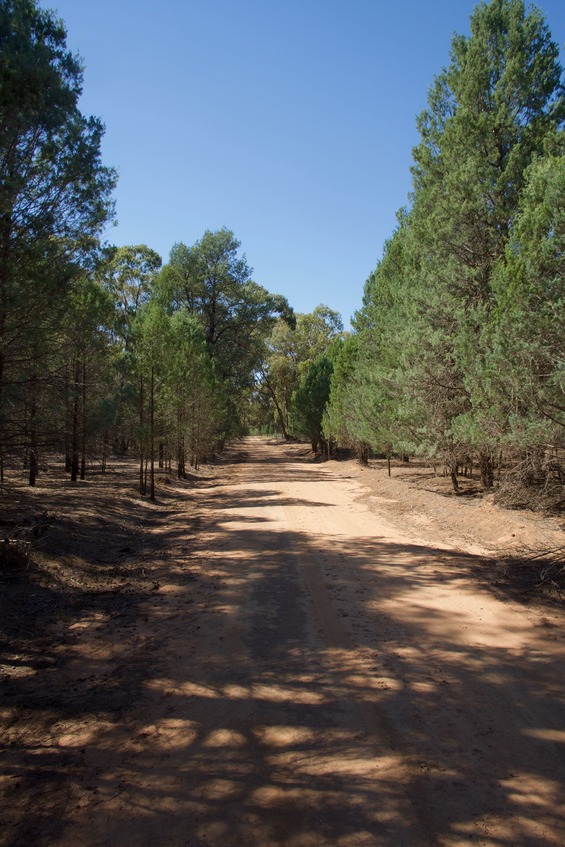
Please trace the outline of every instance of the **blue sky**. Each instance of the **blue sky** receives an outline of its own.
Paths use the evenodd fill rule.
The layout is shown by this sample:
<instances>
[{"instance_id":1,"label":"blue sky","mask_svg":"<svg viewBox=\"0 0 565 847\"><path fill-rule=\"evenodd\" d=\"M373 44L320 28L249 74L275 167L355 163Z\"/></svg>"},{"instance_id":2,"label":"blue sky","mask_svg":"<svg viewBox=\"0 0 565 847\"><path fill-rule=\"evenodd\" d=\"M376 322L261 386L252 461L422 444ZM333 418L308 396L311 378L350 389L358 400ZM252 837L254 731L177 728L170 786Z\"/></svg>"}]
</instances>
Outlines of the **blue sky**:
<instances>
[{"instance_id":1,"label":"blue sky","mask_svg":"<svg viewBox=\"0 0 565 847\"><path fill-rule=\"evenodd\" d=\"M80 53L86 67L81 111L100 117L105 122L104 163L118 168L117 227L108 230L107 240L116 245L146 243L166 260L174 242L195 243L207 229L229 228L237 235L258 282L274 293L284 294L297 312L308 312L321 302L342 313L345 323L361 304L364 282L382 254L384 241L393 233L396 210L407 202L410 180L411 149L418 139L414 119L425 105L428 87L448 60L452 33L467 33L475 0L256 0L46 0L41 0L41 6L54 9L67 25L69 46ZM565 42L565 3L561 0L540 0L555 42Z\"/></svg>"}]
</instances>

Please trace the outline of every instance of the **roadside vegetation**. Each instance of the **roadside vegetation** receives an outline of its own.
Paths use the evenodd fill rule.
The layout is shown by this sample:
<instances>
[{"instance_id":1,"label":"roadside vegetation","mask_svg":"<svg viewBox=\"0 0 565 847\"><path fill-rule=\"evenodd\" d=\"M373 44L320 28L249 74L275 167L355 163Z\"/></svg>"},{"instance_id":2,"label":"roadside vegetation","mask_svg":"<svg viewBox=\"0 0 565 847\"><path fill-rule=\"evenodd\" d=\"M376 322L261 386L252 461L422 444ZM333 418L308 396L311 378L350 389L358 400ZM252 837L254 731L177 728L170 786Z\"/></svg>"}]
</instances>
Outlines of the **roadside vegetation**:
<instances>
[{"instance_id":1,"label":"roadside vegetation","mask_svg":"<svg viewBox=\"0 0 565 847\"><path fill-rule=\"evenodd\" d=\"M558 52L540 12L518 0L493 0L475 7L469 36L454 36L448 63L431 85L427 107L417 119L421 139L413 151L413 190L375 270L370 274L351 332L344 333L340 316L326 305L296 316L286 299L257 283L233 231L206 231L194 245L175 244L166 263L149 245L113 246L100 240L113 216L114 171L101 162L102 123L79 112L83 68L68 50L64 25L31 0L0 0L0 127L0 477L23 468L32 487L45 470L47 457L60 456L72 481L86 478L90 466L105 467L109 457L137 459L140 494L154 499L156 466L182 478L232 438L247 432L279 433L285 438L306 438L317 453L353 450L364 463L370 455L424 459L448 474L457 493L463 474L479 477L484 491L496 486L500 503L560 511L565 501L565 409L563 316L565 301L565 98Z\"/></svg>"},{"instance_id":2,"label":"roadside vegetation","mask_svg":"<svg viewBox=\"0 0 565 847\"><path fill-rule=\"evenodd\" d=\"M353 332L317 351L318 357L299 365L294 400L295 432L311 439L314 449L350 448L365 462L370 451L385 457L422 457L448 472L458 493L462 473L477 475L485 491L497 484L499 501L509 506L561 510L565 502L565 329L565 156L563 75L557 49L539 11L517 0L496 0L478 5L471 19L471 35L453 38L449 63L430 87L427 107L418 118L420 141L413 151L413 190L409 205L398 212L398 227L385 245L382 259L367 280L362 307L355 313ZM272 349L276 355L278 336L273 336Z\"/></svg>"},{"instance_id":3,"label":"roadside vegetation","mask_svg":"<svg viewBox=\"0 0 565 847\"><path fill-rule=\"evenodd\" d=\"M413 153L413 190L365 290L350 332L328 304L298 315L284 297L257 283L234 231L205 229L195 244L176 243L165 260L147 244L116 246L103 241L114 214L115 171L101 162L102 123L81 113L82 64L67 48L65 26L33 0L0 0L0 670L6 763L0 787L12 844L60 843L124 843L135 834L153 844L172 820L181 840L240 837L229 818L234 809L265 843L281 843L289 819L317 828L325 810L347 843L370 836L370 825L379 836L398 783L402 827L405 798L415 796L442 839L445 798L452 796L453 843L485 835L502 844L563 833L557 789L560 764L552 734L558 719L565 565L562 518L565 495L565 92L557 48L539 11L518 0L490 0L475 7L469 37L455 36L447 65L432 84ZM524 603L504 617L492 594ZM542 605L544 617L523 615L530 600ZM333 457L351 460L315 468L311 463ZM424 780L437 811L428 815ZM376 744L384 726L391 750ZM113 819L122 835L107 841Z\"/></svg>"}]
</instances>

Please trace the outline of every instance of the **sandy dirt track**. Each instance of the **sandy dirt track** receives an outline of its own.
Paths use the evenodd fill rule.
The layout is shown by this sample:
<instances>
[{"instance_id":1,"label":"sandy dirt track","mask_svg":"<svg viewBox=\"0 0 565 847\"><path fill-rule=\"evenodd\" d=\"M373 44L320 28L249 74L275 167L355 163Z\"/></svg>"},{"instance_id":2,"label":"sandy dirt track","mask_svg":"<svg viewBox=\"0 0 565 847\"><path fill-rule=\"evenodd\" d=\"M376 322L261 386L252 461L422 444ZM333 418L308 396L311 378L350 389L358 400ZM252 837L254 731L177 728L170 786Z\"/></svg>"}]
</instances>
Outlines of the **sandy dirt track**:
<instances>
[{"instance_id":1,"label":"sandy dirt track","mask_svg":"<svg viewBox=\"0 0 565 847\"><path fill-rule=\"evenodd\" d=\"M362 476L345 474L333 463L311 464L295 448L249 438L235 450L229 479L193 492L189 506L199 508L198 536L189 531L181 510L153 524L146 562L154 586L139 599L135 616L87 612L72 624L61 672L70 690L65 709L52 709L48 739L37 737L22 754L17 722L5 758L10 773L29 794L29 823L12 820L0 838L2 845L48 845L52 847L181 845L219 847L401 847L479 845L486 847L535 847L565 844L565 645L562 614L503 601L477 579L482 564L472 543L456 550L448 538L436 543L405 515L393 520L364 487ZM85 720L89 689L107 692ZM43 776L31 789L22 774L35 767Z\"/></svg>"}]
</instances>

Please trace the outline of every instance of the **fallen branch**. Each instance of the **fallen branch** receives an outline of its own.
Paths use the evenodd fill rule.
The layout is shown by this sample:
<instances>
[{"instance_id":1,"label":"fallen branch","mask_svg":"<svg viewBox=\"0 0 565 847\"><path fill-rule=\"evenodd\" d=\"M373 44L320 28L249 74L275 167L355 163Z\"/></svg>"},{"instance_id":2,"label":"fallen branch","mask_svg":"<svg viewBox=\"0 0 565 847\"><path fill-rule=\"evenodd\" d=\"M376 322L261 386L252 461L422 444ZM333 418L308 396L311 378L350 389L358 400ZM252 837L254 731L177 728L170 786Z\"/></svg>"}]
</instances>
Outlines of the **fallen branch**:
<instances>
[{"instance_id":1,"label":"fallen branch","mask_svg":"<svg viewBox=\"0 0 565 847\"><path fill-rule=\"evenodd\" d=\"M519 588L526 593L532 593L538 590L550 589L558 595L562 601L565 590L565 546L560 546L552 548L534 551L526 548L501 560L500 564L507 580L514 587Z\"/></svg>"}]
</instances>

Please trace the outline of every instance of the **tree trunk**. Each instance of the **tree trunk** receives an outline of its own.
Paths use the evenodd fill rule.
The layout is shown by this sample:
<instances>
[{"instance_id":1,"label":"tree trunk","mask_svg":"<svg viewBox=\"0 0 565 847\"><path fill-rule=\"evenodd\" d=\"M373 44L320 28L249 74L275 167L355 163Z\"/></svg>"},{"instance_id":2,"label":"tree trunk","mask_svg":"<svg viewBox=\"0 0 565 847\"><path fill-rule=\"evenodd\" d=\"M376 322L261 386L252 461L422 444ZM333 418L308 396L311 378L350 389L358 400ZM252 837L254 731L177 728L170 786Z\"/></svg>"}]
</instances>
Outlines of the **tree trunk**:
<instances>
[{"instance_id":1,"label":"tree trunk","mask_svg":"<svg viewBox=\"0 0 565 847\"><path fill-rule=\"evenodd\" d=\"M364 466L368 466L369 456L369 448L367 444L361 443L357 445L356 453L359 463Z\"/></svg>"},{"instance_id":2,"label":"tree trunk","mask_svg":"<svg viewBox=\"0 0 565 847\"><path fill-rule=\"evenodd\" d=\"M86 460L86 362L84 359L82 369L82 398L81 421L81 456L80 479L85 480Z\"/></svg>"},{"instance_id":3,"label":"tree trunk","mask_svg":"<svg viewBox=\"0 0 565 847\"><path fill-rule=\"evenodd\" d=\"M279 403L274 389L271 382L268 378L265 378L265 385L274 404L277 415L278 418L282 436L284 440L288 440L289 436L284 415Z\"/></svg>"},{"instance_id":4,"label":"tree trunk","mask_svg":"<svg viewBox=\"0 0 565 847\"><path fill-rule=\"evenodd\" d=\"M179 408L177 412L177 475L179 479L186 478L186 470L185 466L186 462L185 439L183 434L184 416L183 408Z\"/></svg>"},{"instance_id":5,"label":"tree trunk","mask_svg":"<svg viewBox=\"0 0 565 847\"><path fill-rule=\"evenodd\" d=\"M72 413L71 390L71 380L68 363L65 369L65 431L64 435L65 439L65 471L70 474L72 466Z\"/></svg>"},{"instance_id":6,"label":"tree trunk","mask_svg":"<svg viewBox=\"0 0 565 847\"><path fill-rule=\"evenodd\" d=\"M276 399L273 394L273 398L278 417L281 430L281 435L285 441L289 440L289 434L286 425L283 413Z\"/></svg>"},{"instance_id":7,"label":"tree trunk","mask_svg":"<svg viewBox=\"0 0 565 847\"><path fill-rule=\"evenodd\" d=\"M186 473L185 464L186 460L185 455L185 446L184 437L179 435L177 449L177 475L179 479L186 478Z\"/></svg>"},{"instance_id":8,"label":"tree trunk","mask_svg":"<svg viewBox=\"0 0 565 847\"><path fill-rule=\"evenodd\" d=\"M37 444L36 433L35 412L35 408L32 407L32 417L30 421L30 437L29 460L29 485L33 488L36 484L36 480L38 472L38 465Z\"/></svg>"},{"instance_id":9,"label":"tree trunk","mask_svg":"<svg viewBox=\"0 0 565 847\"><path fill-rule=\"evenodd\" d=\"M155 501L155 479L154 434L154 391L155 387L154 380L154 367L151 368L150 391L150 497L151 501Z\"/></svg>"},{"instance_id":10,"label":"tree trunk","mask_svg":"<svg viewBox=\"0 0 565 847\"><path fill-rule=\"evenodd\" d=\"M489 454L480 454L480 462L481 482L484 488L488 490L494 485L494 464L493 457Z\"/></svg>"},{"instance_id":11,"label":"tree trunk","mask_svg":"<svg viewBox=\"0 0 565 847\"><path fill-rule=\"evenodd\" d=\"M6 323L9 307L10 267L10 255L12 247L12 212L8 204L3 210L0 220L0 431L1 447L3 448L6 435L8 413L5 409L5 375ZM5 182L5 174L9 175L9 183L14 179L16 148L12 144L5 165L6 170L2 180Z\"/></svg>"},{"instance_id":12,"label":"tree trunk","mask_svg":"<svg viewBox=\"0 0 565 847\"><path fill-rule=\"evenodd\" d=\"M77 360L75 364L74 385L74 397L72 406L73 410L72 415L71 454L71 481L76 482L78 477L79 467L79 423L80 401L80 364Z\"/></svg>"},{"instance_id":13,"label":"tree trunk","mask_svg":"<svg viewBox=\"0 0 565 847\"><path fill-rule=\"evenodd\" d=\"M29 428L29 484L32 488L36 485L36 481L38 470L37 440L37 378L35 373L30 377L30 390L31 398Z\"/></svg>"},{"instance_id":14,"label":"tree trunk","mask_svg":"<svg viewBox=\"0 0 565 847\"><path fill-rule=\"evenodd\" d=\"M5 425L4 414L4 392L3 388L4 368L3 338L4 334L3 327L4 320L2 315L0 315L0 450L2 454L2 484L4 480L4 465L3 458L4 436ZM3 285L0 291L0 295L3 291Z\"/></svg>"},{"instance_id":15,"label":"tree trunk","mask_svg":"<svg viewBox=\"0 0 565 847\"><path fill-rule=\"evenodd\" d=\"M143 406L144 402L143 379L141 375L140 380L139 418L140 431L139 444L139 485L140 493L142 496L146 494L146 489L144 479L144 434L143 430L144 424L144 419Z\"/></svg>"}]
</instances>

